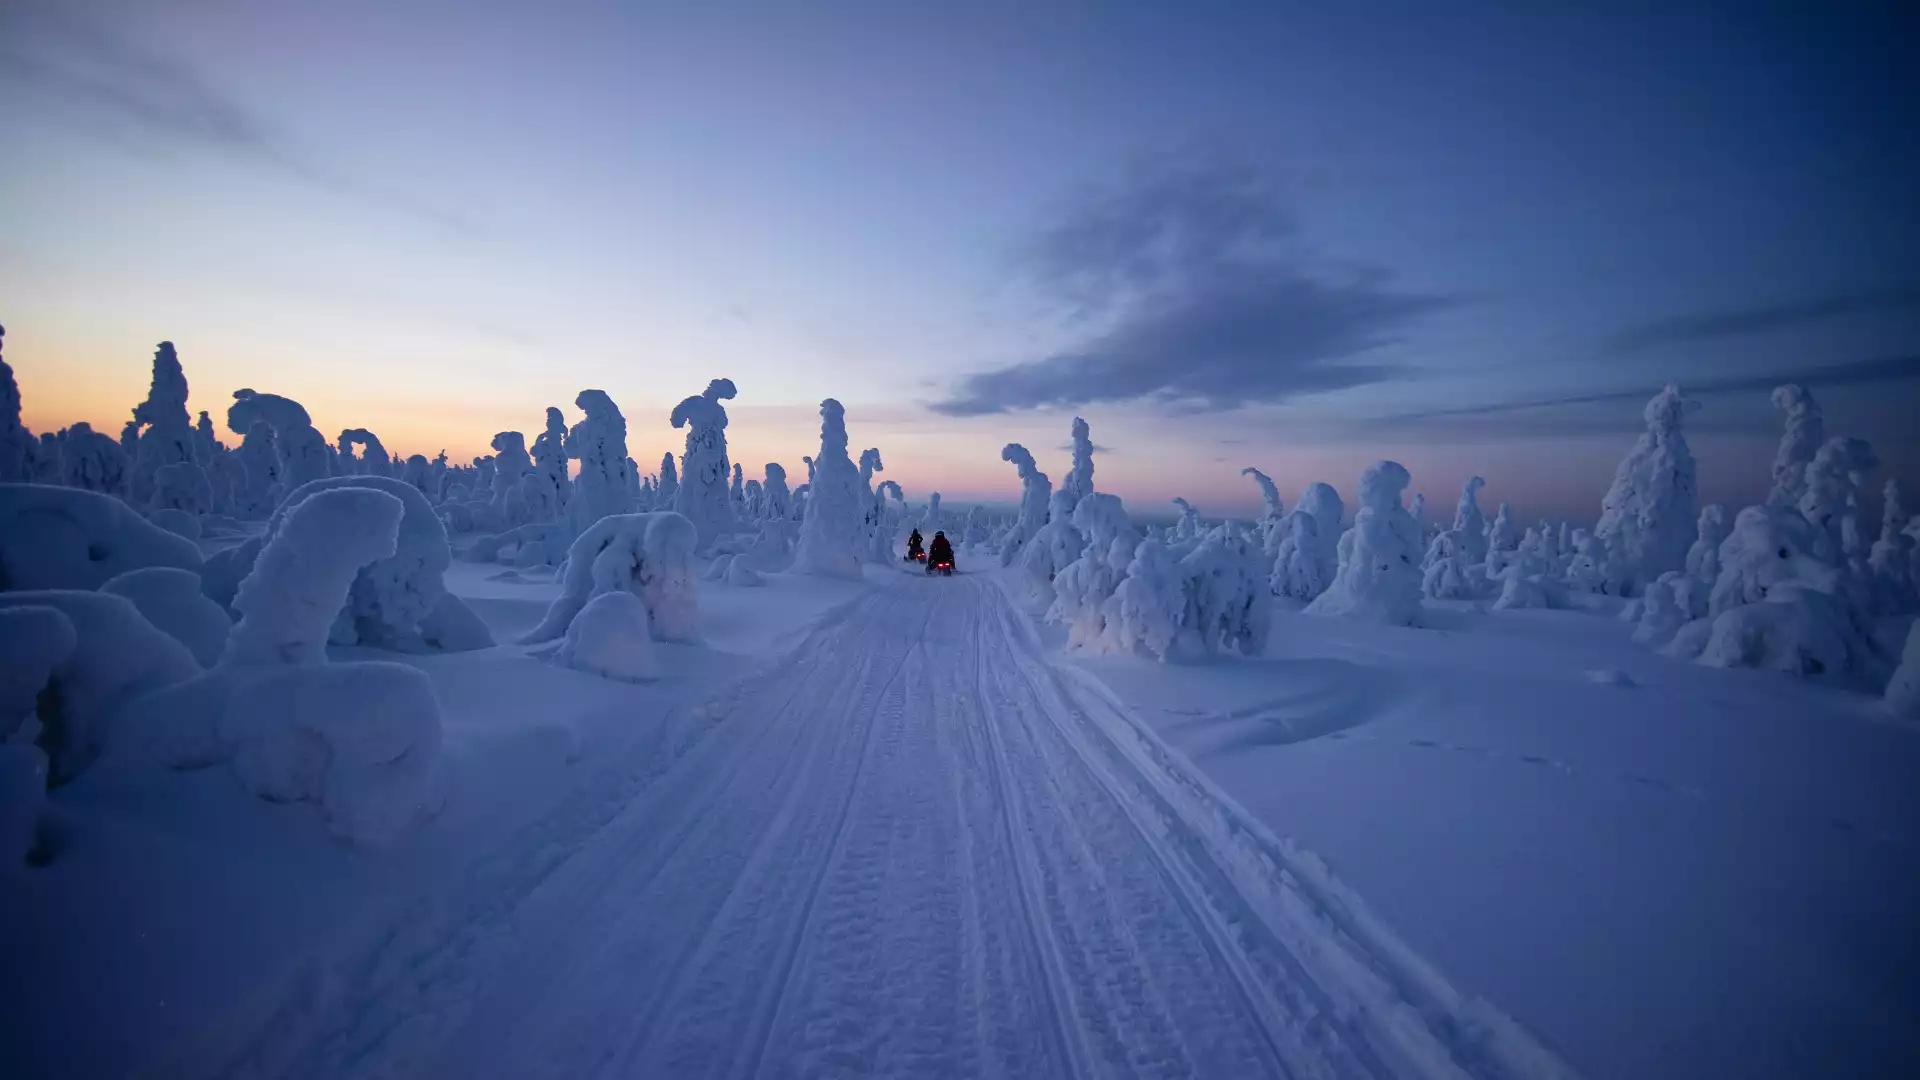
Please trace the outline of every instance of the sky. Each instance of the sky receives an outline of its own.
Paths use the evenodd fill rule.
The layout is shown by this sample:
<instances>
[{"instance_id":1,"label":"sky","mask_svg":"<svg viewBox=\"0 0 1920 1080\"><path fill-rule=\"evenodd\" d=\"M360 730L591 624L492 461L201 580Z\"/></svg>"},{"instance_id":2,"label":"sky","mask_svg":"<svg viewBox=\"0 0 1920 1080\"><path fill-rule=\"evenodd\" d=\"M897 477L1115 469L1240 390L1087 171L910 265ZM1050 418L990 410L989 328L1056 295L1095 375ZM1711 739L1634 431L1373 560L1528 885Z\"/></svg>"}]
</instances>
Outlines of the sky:
<instances>
[{"instance_id":1,"label":"sky","mask_svg":"<svg viewBox=\"0 0 1920 1080\"><path fill-rule=\"evenodd\" d=\"M1022 441L1058 481L1072 416L1088 418L1098 445L1096 484L1149 514L1180 494L1215 516L1257 507L1244 465L1270 472L1289 501L1315 479L1347 491L1370 460L1401 460L1434 507L1450 506L1468 474L1523 515L1590 519L1653 391L1674 380L1702 403L1689 425L1704 499L1741 505L1763 497L1779 426L1766 394L1777 381L1805 380L1827 409L1829 432L1870 438L1887 474L1920 484L1920 15L1912 4L1128 3L652 4L490 0L0 0L0 322L34 430L85 420L113 432L145 392L155 342L176 342L199 408L219 416L241 386L300 399L324 432L369 427L393 450L471 458L501 429L534 433L582 388L606 389L628 417L630 452L649 468L682 439L666 422L673 403L725 375L739 386L728 434L734 461L799 463L816 449L819 399L843 400L855 447L876 446L911 499L1012 500L1019 484L1000 446Z\"/></svg>"}]
</instances>

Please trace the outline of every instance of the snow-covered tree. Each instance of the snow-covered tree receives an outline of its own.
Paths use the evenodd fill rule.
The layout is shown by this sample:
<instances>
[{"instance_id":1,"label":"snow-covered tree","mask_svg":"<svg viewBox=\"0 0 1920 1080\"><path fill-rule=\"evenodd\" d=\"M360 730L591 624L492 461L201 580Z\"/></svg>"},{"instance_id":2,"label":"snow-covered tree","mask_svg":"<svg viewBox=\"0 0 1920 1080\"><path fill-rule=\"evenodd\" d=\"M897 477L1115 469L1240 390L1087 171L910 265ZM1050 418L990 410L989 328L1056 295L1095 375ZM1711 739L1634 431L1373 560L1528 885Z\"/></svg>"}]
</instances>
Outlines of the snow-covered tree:
<instances>
[{"instance_id":1,"label":"snow-covered tree","mask_svg":"<svg viewBox=\"0 0 1920 1080\"><path fill-rule=\"evenodd\" d=\"M1224 649L1255 657L1264 650L1270 625L1271 594L1267 582L1267 562L1259 546L1236 525L1231 523L1209 531L1178 563L1185 600L1182 626L1208 654ZM1417 571L1413 579L1417 588Z\"/></svg>"},{"instance_id":2,"label":"snow-covered tree","mask_svg":"<svg viewBox=\"0 0 1920 1080\"><path fill-rule=\"evenodd\" d=\"M0 590L40 589L57 590L93 590L117 574L147 566L169 566L198 572L203 560L196 545L158 527L122 500L98 493L66 487L23 484L0 484Z\"/></svg>"},{"instance_id":3,"label":"snow-covered tree","mask_svg":"<svg viewBox=\"0 0 1920 1080\"><path fill-rule=\"evenodd\" d=\"M321 433L310 425L291 428L285 432L275 431L275 442L280 458L282 493L290 491L312 481L331 477L332 459L328 445Z\"/></svg>"},{"instance_id":4,"label":"snow-covered tree","mask_svg":"<svg viewBox=\"0 0 1920 1080\"><path fill-rule=\"evenodd\" d=\"M1802 496L1806 494L1807 469L1825 440L1824 420L1820 407L1806 388L1797 384L1786 384L1773 388L1771 402L1785 414L1785 429L1773 466L1773 485L1767 501L1769 505L1792 509L1798 507Z\"/></svg>"},{"instance_id":5,"label":"snow-covered tree","mask_svg":"<svg viewBox=\"0 0 1920 1080\"><path fill-rule=\"evenodd\" d=\"M195 460L193 427L187 408L188 384L172 342L161 342L154 353L148 398L133 410L133 423L139 433L133 471L131 496L136 505L146 505L152 498L155 472L162 466Z\"/></svg>"},{"instance_id":6,"label":"snow-covered tree","mask_svg":"<svg viewBox=\"0 0 1920 1080\"><path fill-rule=\"evenodd\" d=\"M583 534L595 521L612 514L624 514L632 509L633 499L626 486L626 421L617 406L603 390L581 390L574 403L585 415L570 431L565 442L567 457L580 463L573 494L567 506L568 525L576 535Z\"/></svg>"},{"instance_id":7,"label":"snow-covered tree","mask_svg":"<svg viewBox=\"0 0 1920 1080\"><path fill-rule=\"evenodd\" d=\"M209 466L212 460L224 451L224 446L218 441L216 429L208 411L202 409L198 415L194 435L196 461L204 467Z\"/></svg>"},{"instance_id":8,"label":"snow-covered tree","mask_svg":"<svg viewBox=\"0 0 1920 1080\"><path fill-rule=\"evenodd\" d=\"M1022 484L1022 493L1018 515L999 541L1001 566L1011 566L1024 548L1045 524L1050 510L1052 484L1047 475L1039 471L1031 453L1019 443L1008 443L1003 447L1002 459L1015 465Z\"/></svg>"},{"instance_id":9,"label":"snow-covered tree","mask_svg":"<svg viewBox=\"0 0 1920 1080\"><path fill-rule=\"evenodd\" d=\"M13 370L0 351L0 482L27 482L27 464L28 444L33 437L21 423L22 399ZM0 327L0 350L4 349L4 327Z\"/></svg>"},{"instance_id":10,"label":"snow-covered tree","mask_svg":"<svg viewBox=\"0 0 1920 1080\"><path fill-rule=\"evenodd\" d=\"M1902 531L1910 520L1905 507L1901 488L1897 480L1887 479L1883 489L1883 518L1880 533L1869 553L1868 567L1880 610L1890 612L1903 612L1911 609L1916 600L1916 583L1911 573L1916 549L1915 541Z\"/></svg>"},{"instance_id":11,"label":"snow-covered tree","mask_svg":"<svg viewBox=\"0 0 1920 1080\"><path fill-rule=\"evenodd\" d=\"M1182 575L1164 544L1148 538L1138 544L1126 569L1124 577L1115 588L1104 622L1105 629L1118 649L1168 659L1179 635L1187 603Z\"/></svg>"},{"instance_id":12,"label":"snow-covered tree","mask_svg":"<svg viewBox=\"0 0 1920 1080\"><path fill-rule=\"evenodd\" d=\"M1073 468L1063 482L1061 490L1067 492L1075 506L1082 498L1094 492L1094 467L1093 456L1094 448L1090 436L1090 427L1084 419L1075 416L1071 430Z\"/></svg>"},{"instance_id":13,"label":"snow-covered tree","mask_svg":"<svg viewBox=\"0 0 1920 1080\"><path fill-rule=\"evenodd\" d=\"M1108 638L1106 620L1114 610L1111 600L1140 541L1119 497L1103 493L1090 493L1081 498L1071 514L1071 526L1086 540L1083 552L1054 577L1055 599L1046 617L1069 627L1068 648L1087 648L1103 643L1118 644Z\"/></svg>"},{"instance_id":14,"label":"snow-covered tree","mask_svg":"<svg viewBox=\"0 0 1920 1080\"><path fill-rule=\"evenodd\" d=\"M344 429L338 439L338 453L343 475L367 475L392 476L392 465L390 456L377 436L366 428ZM364 448L364 452L356 458L354 449L356 445Z\"/></svg>"},{"instance_id":15,"label":"snow-covered tree","mask_svg":"<svg viewBox=\"0 0 1920 1080\"><path fill-rule=\"evenodd\" d=\"M1570 591L1592 594L1605 593L1612 585L1611 568L1612 562L1606 541L1584 529L1575 529L1572 536L1573 552L1565 576L1565 584Z\"/></svg>"},{"instance_id":16,"label":"snow-covered tree","mask_svg":"<svg viewBox=\"0 0 1920 1080\"><path fill-rule=\"evenodd\" d=\"M121 498L127 496L130 477L130 463L119 443L107 435L95 431L83 421L66 428L63 453L66 485Z\"/></svg>"},{"instance_id":17,"label":"snow-covered tree","mask_svg":"<svg viewBox=\"0 0 1920 1080\"><path fill-rule=\"evenodd\" d=\"M1342 536L1338 546L1338 566L1332 585L1305 609L1312 614L1356 617L1391 625L1409 626L1418 624L1421 610L1421 576L1418 565L1420 553L1418 531L1400 499L1411 478L1406 469L1394 461L1380 461L1368 467L1359 479L1358 504L1352 529Z\"/></svg>"},{"instance_id":18,"label":"snow-covered tree","mask_svg":"<svg viewBox=\"0 0 1920 1080\"><path fill-rule=\"evenodd\" d=\"M654 493L654 506L662 508L670 508L678 496L679 480L675 457L669 452L664 454Z\"/></svg>"},{"instance_id":19,"label":"snow-covered tree","mask_svg":"<svg viewBox=\"0 0 1920 1080\"><path fill-rule=\"evenodd\" d=\"M1426 535L1427 524L1425 518L1426 512L1426 496L1422 493L1414 493L1409 506L1409 513L1414 519L1417 527L1422 530L1423 539Z\"/></svg>"},{"instance_id":20,"label":"snow-covered tree","mask_svg":"<svg viewBox=\"0 0 1920 1080\"><path fill-rule=\"evenodd\" d=\"M504 431L495 434L490 441L494 459L495 474L491 504L494 518L504 526L514 526L534 520L528 513L526 492L522 488L523 480L534 471L532 460L526 449L524 435L517 431Z\"/></svg>"},{"instance_id":21,"label":"snow-covered tree","mask_svg":"<svg viewBox=\"0 0 1920 1080\"><path fill-rule=\"evenodd\" d=\"M732 471L725 436L728 419L722 402L738 395L734 384L727 378L712 379L702 394L683 399L669 416L673 428L687 428L683 465L672 507L695 525L699 551L708 551L719 537L732 533L736 527L736 517L729 485Z\"/></svg>"},{"instance_id":22,"label":"snow-covered tree","mask_svg":"<svg viewBox=\"0 0 1920 1080\"><path fill-rule=\"evenodd\" d=\"M170 462L155 471L152 481L152 496L148 506L150 510L175 509L195 516L213 512L213 488L204 471L196 462Z\"/></svg>"},{"instance_id":23,"label":"snow-covered tree","mask_svg":"<svg viewBox=\"0 0 1920 1080\"><path fill-rule=\"evenodd\" d=\"M1688 551L1685 569L1686 575L1710 583L1718 577L1720 570L1719 548L1729 534L1731 526L1727 519L1725 505L1711 504L1701 509L1696 528L1696 539Z\"/></svg>"},{"instance_id":24,"label":"snow-covered tree","mask_svg":"<svg viewBox=\"0 0 1920 1080\"><path fill-rule=\"evenodd\" d=\"M549 406L546 411L546 427L536 438L531 454L536 476L541 479L550 494L536 501L537 505L553 507L549 517L556 517L565 509L571 490L565 445L567 430L561 409Z\"/></svg>"},{"instance_id":25,"label":"snow-covered tree","mask_svg":"<svg viewBox=\"0 0 1920 1080\"><path fill-rule=\"evenodd\" d=\"M1274 483L1269 476L1255 467L1249 466L1242 469L1242 476L1252 476L1262 492L1264 511L1257 524L1265 551L1270 558L1276 551L1283 535L1282 526L1285 516L1284 506Z\"/></svg>"},{"instance_id":26,"label":"snow-covered tree","mask_svg":"<svg viewBox=\"0 0 1920 1080\"><path fill-rule=\"evenodd\" d=\"M1899 665L1886 687L1884 698L1887 707L1897 718L1908 721L1920 721L1920 620L1909 629Z\"/></svg>"},{"instance_id":27,"label":"snow-covered tree","mask_svg":"<svg viewBox=\"0 0 1920 1080\"><path fill-rule=\"evenodd\" d=\"M56 433L42 433L38 439L30 439L25 443L27 482L55 485L60 483L65 473L64 456L61 443Z\"/></svg>"},{"instance_id":28,"label":"snow-covered tree","mask_svg":"<svg viewBox=\"0 0 1920 1080\"><path fill-rule=\"evenodd\" d=\"M522 643L531 644L559 639L593 598L608 592L625 591L644 599L653 639L689 642L698 638L698 613L693 570L696 533L684 516L670 511L604 516L573 542L567 558L560 593L539 625L522 638Z\"/></svg>"},{"instance_id":29,"label":"snow-covered tree","mask_svg":"<svg viewBox=\"0 0 1920 1080\"><path fill-rule=\"evenodd\" d=\"M1020 564L1026 575L1029 599L1039 611L1045 611L1054 601L1053 579L1065 567L1079 558L1085 545L1085 539L1072 523L1076 500L1069 491L1055 491L1051 496L1048 520L1021 553Z\"/></svg>"},{"instance_id":30,"label":"snow-covered tree","mask_svg":"<svg viewBox=\"0 0 1920 1080\"><path fill-rule=\"evenodd\" d=\"M1497 556L1504 556L1512 552L1518 547L1520 535L1512 519L1509 504L1503 500L1499 504L1495 518L1488 526L1487 535L1488 562L1494 562Z\"/></svg>"},{"instance_id":31,"label":"snow-covered tree","mask_svg":"<svg viewBox=\"0 0 1920 1080\"><path fill-rule=\"evenodd\" d=\"M1449 529L1438 534L1429 546L1423 561L1422 593L1430 599L1460 600L1473 598L1479 591L1474 582L1466 548L1458 531Z\"/></svg>"},{"instance_id":32,"label":"snow-covered tree","mask_svg":"<svg viewBox=\"0 0 1920 1080\"><path fill-rule=\"evenodd\" d=\"M1821 446L1806 469L1804 490L1797 505L1800 512L1814 528L1815 556L1836 567L1846 566L1850 549L1859 546L1857 518L1861 483L1879 464L1868 443L1857 438L1834 437ZM1855 516L1854 536L1849 537L1846 521Z\"/></svg>"},{"instance_id":33,"label":"snow-covered tree","mask_svg":"<svg viewBox=\"0 0 1920 1080\"><path fill-rule=\"evenodd\" d=\"M813 475L794 566L795 572L857 580L861 575L861 553L865 548L864 539L866 492L861 476L847 452L848 440L843 406L832 398L821 401L821 450L810 466Z\"/></svg>"},{"instance_id":34,"label":"snow-covered tree","mask_svg":"<svg viewBox=\"0 0 1920 1080\"><path fill-rule=\"evenodd\" d=\"M1188 500L1182 497L1175 497L1171 501L1179 509L1179 516L1172 533L1177 548L1179 544L1190 544L1198 541L1206 531L1199 512Z\"/></svg>"},{"instance_id":35,"label":"snow-covered tree","mask_svg":"<svg viewBox=\"0 0 1920 1080\"><path fill-rule=\"evenodd\" d=\"M1337 546L1341 535L1344 506L1337 492L1328 484L1316 482L1308 485L1294 511L1285 517L1285 534L1276 548L1270 585L1274 594L1310 602L1324 592L1333 580L1338 566Z\"/></svg>"},{"instance_id":36,"label":"snow-covered tree","mask_svg":"<svg viewBox=\"0 0 1920 1080\"><path fill-rule=\"evenodd\" d=\"M1644 411L1647 430L1619 465L1592 534L1606 545L1608 559L1607 590L1619 595L1634 596L1664 572L1684 568L1687 552L1694 538L1696 477L1695 463L1682 431L1685 415L1697 406L1683 397L1678 386L1670 384L1650 400Z\"/></svg>"},{"instance_id":37,"label":"snow-covered tree","mask_svg":"<svg viewBox=\"0 0 1920 1080\"><path fill-rule=\"evenodd\" d=\"M1486 519L1477 502L1477 494L1485 485L1485 480L1478 476L1471 476L1465 481L1457 506L1453 529L1459 535L1458 540L1464 546L1470 563L1484 563L1487 557L1486 536Z\"/></svg>"},{"instance_id":38,"label":"snow-covered tree","mask_svg":"<svg viewBox=\"0 0 1920 1080\"><path fill-rule=\"evenodd\" d=\"M265 420L256 420L246 434L237 453L245 478L245 489L236 498L236 511L246 517L263 518L272 512L281 483L281 466L273 429Z\"/></svg>"},{"instance_id":39,"label":"snow-covered tree","mask_svg":"<svg viewBox=\"0 0 1920 1080\"><path fill-rule=\"evenodd\" d=\"M786 520L792 517L793 501L788 489L784 467L776 463L766 463L765 468L765 481L763 485L764 515L768 520Z\"/></svg>"}]
</instances>

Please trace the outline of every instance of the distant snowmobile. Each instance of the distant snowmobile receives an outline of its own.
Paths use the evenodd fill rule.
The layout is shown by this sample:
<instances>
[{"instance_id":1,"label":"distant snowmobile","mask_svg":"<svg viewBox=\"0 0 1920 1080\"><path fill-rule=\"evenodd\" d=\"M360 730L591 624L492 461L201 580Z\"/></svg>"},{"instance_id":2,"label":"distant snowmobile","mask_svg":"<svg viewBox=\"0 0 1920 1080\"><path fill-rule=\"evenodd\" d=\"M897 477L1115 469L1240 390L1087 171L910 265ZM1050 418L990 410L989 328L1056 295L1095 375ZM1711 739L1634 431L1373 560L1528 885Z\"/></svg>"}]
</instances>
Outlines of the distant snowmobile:
<instances>
[{"instance_id":1,"label":"distant snowmobile","mask_svg":"<svg viewBox=\"0 0 1920 1080\"><path fill-rule=\"evenodd\" d=\"M911 533L908 539L907 552L905 559L909 561L923 561L928 557L922 545L923 539L921 534L916 527Z\"/></svg>"}]
</instances>

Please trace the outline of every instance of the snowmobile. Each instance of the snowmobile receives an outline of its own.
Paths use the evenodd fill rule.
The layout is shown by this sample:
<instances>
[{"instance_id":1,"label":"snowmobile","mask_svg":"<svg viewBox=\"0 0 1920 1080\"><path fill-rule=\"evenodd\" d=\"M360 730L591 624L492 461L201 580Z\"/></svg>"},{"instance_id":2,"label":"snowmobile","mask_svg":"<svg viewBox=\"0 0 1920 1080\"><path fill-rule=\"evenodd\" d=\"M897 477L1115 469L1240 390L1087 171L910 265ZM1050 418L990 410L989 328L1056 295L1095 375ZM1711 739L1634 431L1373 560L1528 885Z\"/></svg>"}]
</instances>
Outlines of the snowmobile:
<instances>
[{"instance_id":1,"label":"snowmobile","mask_svg":"<svg viewBox=\"0 0 1920 1080\"><path fill-rule=\"evenodd\" d=\"M908 539L905 561L919 561L924 562L927 558L927 554L922 545L922 536L916 528L911 533Z\"/></svg>"},{"instance_id":2,"label":"snowmobile","mask_svg":"<svg viewBox=\"0 0 1920 1080\"><path fill-rule=\"evenodd\" d=\"M935 537L926 556L926 573L932 575L937 573L947 577L954 573L954 555L953 548L943 532L938 532Z\"/></svg>"}]
</instances>

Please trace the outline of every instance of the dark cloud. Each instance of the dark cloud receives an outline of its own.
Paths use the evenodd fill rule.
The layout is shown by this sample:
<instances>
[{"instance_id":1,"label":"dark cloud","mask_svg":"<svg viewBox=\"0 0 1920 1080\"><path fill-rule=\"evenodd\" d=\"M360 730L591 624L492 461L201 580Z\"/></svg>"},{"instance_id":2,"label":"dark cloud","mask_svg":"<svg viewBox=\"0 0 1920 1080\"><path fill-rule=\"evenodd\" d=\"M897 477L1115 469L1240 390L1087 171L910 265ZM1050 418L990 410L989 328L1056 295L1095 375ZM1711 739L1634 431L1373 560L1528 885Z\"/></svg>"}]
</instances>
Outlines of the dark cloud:
<instances>
[{"instance_id":1,"label":"dark cloud","mask_svg":"<svg viewBox=\"0 0 1920 1080\"><path fill-rule=\"evenodd\" d=\"M1399 372L1392 364L1354 362L1356 357L1392 342L1411 321L1448 303L1445 298L1398 290L1380 270L1332 271L1313 266L1286 247L1293 219L1277 188L1261 175L1214 154L1184 159L1157 158L1144 165L1125 187L1090 197L1044 228L1020 252L1021 265L1049 300L1071 316L1106 315L1106 327L1075 348L966 378L934 410L959 417L1021 409L1144 400L1187 410L1222 410L1381 381Z\"/></svg>"},{"instance_id":2,"label":"dark cloud","mask_svg":"<svg viewBox=\"0 0 1920 1080\"><path fill-rule=\"evenodd\" d=\"M1653 321L1618 333L1604 343L1608 351L1615 353L1637 351L1660 346L1741 336L1844 316L1899 311L1920 307L1920 285L1901 288L1833 295L1801 301L1694 314Z\"/></svg>"},{"instance_id":3,"label":"dark cloud","mask_svg":"<svg viewBox=\"0 0 1920 1080\"><path fill-rule=\"evenodd\" d=\"M1116 452L1110 447L1102 444L1094 443L1092 447L1093 452L1100 454L1111 454ZM1057 450L1070 453L1075 450L1073 443L1068 442L1060 444L1056 448Z\"/></svg>"},{"instance_id":4,"label":"dark cloud","mask_svg":"<svg viewBox=\"0 0 1920 1080\"><path fill-rule=\"evenodd\" d=\"M138 134L166 146L220 154L266 166L301 182L413 217L450 232L472 234L475 225L460 216L361 181L296 152L273 126L236 98L221 91L192 66L59 8L35 5L10 14L0 37L0 84L10 81L84 116L97 131Z\"/></svg>"}]
</instances>

